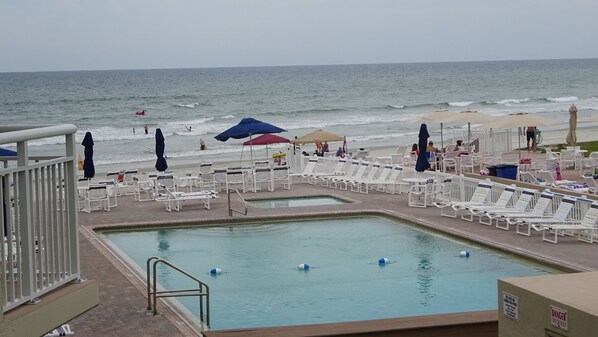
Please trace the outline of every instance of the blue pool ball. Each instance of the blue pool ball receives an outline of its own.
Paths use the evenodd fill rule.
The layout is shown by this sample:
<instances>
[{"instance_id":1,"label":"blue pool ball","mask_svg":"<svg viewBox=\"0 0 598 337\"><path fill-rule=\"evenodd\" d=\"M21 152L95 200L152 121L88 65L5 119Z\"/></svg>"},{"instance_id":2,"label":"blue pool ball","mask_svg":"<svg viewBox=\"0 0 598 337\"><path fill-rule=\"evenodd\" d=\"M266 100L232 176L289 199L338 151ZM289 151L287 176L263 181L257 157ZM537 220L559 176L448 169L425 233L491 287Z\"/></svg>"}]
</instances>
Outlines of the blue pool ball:
<instances>
[{"instance_id":1,"label":"blue pool ball","mask_svg":"<svg viewBox=\"0 0 598 337\"><path fill-rule=\"evenodd\" d=\"M380 258L378 261L379 265L384 265L388 263L389 263L389 259L387 258Z\"/></svg>"},{"instance_id":2,"label":"blue pool ball","mask_svg":"<svg viewBox=\"0 0 598 337\"><path fill-rule=\"evenodd\" d=\"M300 270L308 270L310 269L310 265L305 263L298 265L297 269L298 268Z\"/></svg>"},{"instance_id":3,"label":"blue pool ball","mask_svg":"<svg viewBox=\"0 0 598 337\"><path fill-rule=\"evenodd\" d=\"M460 254L461 257L468 257L466 258L470 257L470 253L467 251L461 251Z\"/></svg>"},{"instance_id":4,"label":"blue pool ball","mask_svg":"<svg viewBox=\"0 0 598 337\"><path fill-rule=\"evenodd\" d=\"M221 274L222 272L223 271L219 268L213 268L210 270L210 274L213 275Z\"/></svg>"}]
</instances>

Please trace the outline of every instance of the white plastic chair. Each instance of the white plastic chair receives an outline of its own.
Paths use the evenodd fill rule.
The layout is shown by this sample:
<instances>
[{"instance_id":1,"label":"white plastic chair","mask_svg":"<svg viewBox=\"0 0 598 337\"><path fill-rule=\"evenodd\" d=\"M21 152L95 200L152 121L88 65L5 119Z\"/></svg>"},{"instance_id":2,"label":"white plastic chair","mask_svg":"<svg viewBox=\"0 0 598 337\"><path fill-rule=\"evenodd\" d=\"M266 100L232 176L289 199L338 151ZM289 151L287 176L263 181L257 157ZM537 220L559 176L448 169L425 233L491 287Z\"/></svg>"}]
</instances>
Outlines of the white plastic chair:
<instances>
[{"instance_id":1,"label":"white plastic chair","mask_svg":"<svg viewBox=\"0 0 598 337\"><path fill-rule=\"evenodd\" d=\"M254 170L253 177L253 192L256 192L261 189L262 184L266 183L269 191L273 191L272 170L268 167L259 167Z\"/></svg>"},{"instance_id":2,"label":"white plastic chair","mask_svg":"<svg viewBox=\"0 0 598 337\"><path fill-rule=\"evenodd\" d=\"M290 189L291 185L291 181L289 173L289 169L290 170L288 166L277 166L273 168L272 173L272 192L275 188L275 186L277 182L281 182L284 189Z\"/></svg>"}]
</instances>

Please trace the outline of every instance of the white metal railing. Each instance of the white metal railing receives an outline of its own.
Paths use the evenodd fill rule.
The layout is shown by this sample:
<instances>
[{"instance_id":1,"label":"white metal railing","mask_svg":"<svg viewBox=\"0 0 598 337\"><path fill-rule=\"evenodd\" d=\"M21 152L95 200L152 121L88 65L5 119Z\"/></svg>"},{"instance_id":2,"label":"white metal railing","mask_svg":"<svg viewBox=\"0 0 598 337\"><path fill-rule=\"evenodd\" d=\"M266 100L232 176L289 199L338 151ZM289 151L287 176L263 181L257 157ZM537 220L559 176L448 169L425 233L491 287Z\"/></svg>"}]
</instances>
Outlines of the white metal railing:
<instances>
[{"instance_id":1,"label":"white metal railing","mask_svg":"<svg viewBox=\"0 0 598 337\"><path fill-rule=\"evenodd\" d=\"M80 280L79 246L77 224L77 201L75 151L75 138L76 126L69 124L64 125L20 126L0 126L0 144L16 144L17 157L2 159L12 161L8 167L0 167L0 217L3 223L0 227L3 243L0 247L4 270L0 274L3 285L2 302L4 312L23 304L36 302L38 297L60 286L72 281ZM57 136L65 136L64 151L55 155L42 158L29 156L28 141Z\"/></svg>"}]
</instances>

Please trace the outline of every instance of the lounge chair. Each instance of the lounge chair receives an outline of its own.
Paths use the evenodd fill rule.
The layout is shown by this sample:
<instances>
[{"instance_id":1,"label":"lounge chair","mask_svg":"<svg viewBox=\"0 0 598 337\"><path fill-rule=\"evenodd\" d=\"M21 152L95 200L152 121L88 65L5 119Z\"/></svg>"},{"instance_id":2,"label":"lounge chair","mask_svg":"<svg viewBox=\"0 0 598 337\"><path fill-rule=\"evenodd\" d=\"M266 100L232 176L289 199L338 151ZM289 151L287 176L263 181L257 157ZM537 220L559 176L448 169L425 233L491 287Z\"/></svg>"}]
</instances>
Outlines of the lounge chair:
<instances>
[{"instance_id":1,"label":"lounge chair","mask_svg":"<svg viewBox=\"0 0 598 337\"><path fill-rule=\"evenodd\" d=\"M337 187L344 190L347 190L350 183L354 180L363 177L366 171L370 165L370 163L366 161L361 161L358 168L354 172L354 174L350 175L346 175L332 178L332 183Z\"/></svg>"},{"instance_id":2,"label":"lounge chair","mask_svg":"<svg viewBox=\"0 0 598 337\"><path fill-rule=\"evenodd\" d=\"M594 176L584 176L583 179L586 184L588 188L588 192L594 194L598 194L598 185L593 177Z\"/></svg>"},{"instance_id":3,"label":"lounge chair","mask_svg":"<svg viewBox=\"0 0 598 337\"><path fill-rule=\"evenodd\" d=\"M564 235L567 231L571 236L574 232L578 232L578 240L593 244L594 235L598 233L598 203L593 202L583 217L581 221L571 221L556 223L542 223L531 225L536 230L541 230L543 233L543 240L552 243L557 243L558 237L560 235ZM554 235L554 237L548 237L547 233Z\"/></svg>"},{"instance_id":4,"label":"lounge chair","mask_svg":"<svg viewBox=\"0 0 598 337\"><path fill-rule=\"evenodd\" d=\"M479 214L479 223L486 225L491 226L493 218L488 215L493 213L508 212L525 212L534 197L535 191L529 189L525 189L520 192L518 199L512 207L504 206L506 207L499 207L496 205L480 206L476 206L474 212L480 212L484 214ZM496 221L497 228L505 229L499 225L499 221ZM488 219L487 221L483 219Z\"/></svg>"},{"instance_id":5,"label":"lounge chair","mask_svg":"<svg viewBox=\"0 0 598 337\"><path fill-rule=\"evenodd\" d=\"M383 166L379 163L374 163L370 168L368 172L365 176L352 179L348 182L351 184L351 191L358 192L362 192L362 185L370 181L374 180L376 176L378 176L383 169ZM364 190L363 193L367 193L367 189Z\"/></svg>"},{"instance_id":6,"label":"lounge chair","mask_svg":"<svg viewBox=\"0 0 598 337\"><path fill-rule=\"evenodd\" d=\"M487 204L487 200L489 195L492 188L493 183L489 181L482 181L478 183L478 184L472 195L470 201L448 201L434 202L433 205L441 209L441 215L443 216L456 218L459 211L463 210L467 207L483 205ZM445 213L445 209L449 209L449 208L453 210L453 213Z\"/></svg>"},{"instance_id":7,"label":"lounge chair","mask_svg":"<svg viewBox=\"0 0 598 337\"><path fill-rule=\"evenodd\" d=\"M63 324L63 325L49 332L45 335L42 337L51 337L68 336L72 336L76 334L71 330L69 325L67 324Z\"/></svg>"},{"instance_id":8,"label":"lounge chair","mask_svg":"<svg viewBox=\"0 0 598 337\"><path fill-rule=\"evenodd\" d=\"M473 221L473 217L476 215L482 215L485 210L493 208L506 208L512 199L513 195L516 191L515 187L511 186L507 186L503 191L497 200L491 205L472 205L464 206L465 210L470 211L467 213L463 212L461 218L467 221Z\"/></svg>"},{"instance_id":9,"label":"lounge chair","mask_svg":"<svg viewBox=\"0 0 598 337\"><path fill-rule=\"evenodd\" d=\"M300 177L306 179L311 175L313 174L315 169L318 162L318 158L309 158L308 162L301 173L292 173L288 175L291 177Z\"/></svg>"},{"instance_id":10,"label":"lounge chair","mask_svg":"<svg viewBox=\"0 0 598 337\"><path fill-rule=\"evenodd\" d=\"M360 166L360 160L352 160L344 167L346 167L342 174L323 175L318 178L321 182L321 186L326 186L332 188L337 188L339 182L341 178L353 176Z\"/></svg>"},{"instance_id":11,"label":"lounge chair","mask_svg":"<svg viewBox=\"0 0 598 337\"><path fill-rule=\"evenodd\" d=\"M509 223L506 218L528 217L541 216L545 215L548 208L552 203L553 198L554 194L548 190L544 190L541 194L531 211L522 211L518 208L499 210L494 210L486 212L486 216L490 218L490 221L495 220L497 228L505 230L509 230L510 221ZM501 220L504 225L500 225Z\"/></svg>"},{"instance_id":12,"label":"lounge chair","mask_svg":"<svg viewBox=\"0 0 598 337\"><path fill-rule=\"evenodd\" d=\"M357 183L359 187L358 192L368 194L369 190L374 188L380 183L384 183L388 178L393 169L393 165L384 165L384 167L381 167L380 172L378 175L371 179L362 179L359 181Z\"/></svg>"},{"instance_id":13,"label":"lounge chair","mask_svg":"<svg viewBox=\"0 0 598 337\"><path fill-rule=\"evenodd\" d=\"M561 223L566 221L578 198L566 196L561 201L555 212L550 216L541 215L532 217L508 217L506 221L512 225L516 225L516 232L521 235L530 236L531 234L531 229L534 224ZM523 227L526 231L519 230Z\"/></svg>"},{"instance_id":14,"label":"lounge chair","mask_svg":"<svg viewBox=\"0 0 598 337\"><path fill-rule=\"evenodd\" d=\"M181 203L185 201L202 200L206 209L210 209L210 200L213 199L218 198L217 192L213 191L209 191L191 192L187 193L183 192L175 192L170 190L166 190L166 193L156 197L155 200L159 202L163 202L166 206L166 210L170 213L173 209L178 212L182 207Z\"/></svg>"}]
</instances>

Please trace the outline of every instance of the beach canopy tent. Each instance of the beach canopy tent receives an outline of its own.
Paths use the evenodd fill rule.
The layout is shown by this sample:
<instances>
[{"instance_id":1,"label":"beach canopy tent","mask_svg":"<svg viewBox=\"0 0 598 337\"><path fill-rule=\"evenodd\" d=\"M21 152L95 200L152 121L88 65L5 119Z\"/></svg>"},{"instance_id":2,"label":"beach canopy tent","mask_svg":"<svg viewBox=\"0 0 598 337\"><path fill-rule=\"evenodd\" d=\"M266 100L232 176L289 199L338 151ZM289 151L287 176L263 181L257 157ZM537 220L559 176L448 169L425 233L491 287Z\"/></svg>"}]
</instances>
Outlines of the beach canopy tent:
<instances>
[{"instance_id":1,"label":"beach canopy tent","mask_svg":"<svg viewBox=\"0 0 598 337\"><path fill-rule=\"evenodd\" d=\"M550 119L540 116L536 114L532 114L524 112L515 112L508 115L497 117L491 122L487 123L481 125L482 128L492 128L497 129L502 128L506 129L515 128L521 128L527 126L546 126L555 124L556 122ZM518 132L519 146L519 159L521 159L521 136L522 132Z\"/></svg>"},{"instance_id":2,"label":"beach canopy tent","mask_svg":"<svg viewBox=\"0 0 598 337\"><path fill-rule=\"evenodd\" d=\"M166 159L164 158L165 144L165 139L162 132L160 128L156 128L155 139L155 151L157 158L156 165L155 163L155 168L160 172L161 172L165 171L168 167Z\"/></svg>"},{"instance_id":3,"label":"beach canopy tent","mask_svg":"<svg viewBox=\"0 0 598 337\"><path fill-rule=\"evenodd\" d=\"M92 135L90 131L87 131L81 144L84 146L84 156L83 169L85 178L90 179L95 176L95 168L93 160L93 149L94 143Z\"/></svg>"},{"instance_id":4,"label":"beach canopy tent","mask_svg":"<svg viewBox=\"0 0 598 337\"><path fill-rule=\"evenodd\" d=\"M249 137L252 142L252 136L258 134L266 134L286 132L286 130L265 122L260 121L253 118L243 118L238 124L228 129L214 137L216 139L220 141L226 141L231 138L236 139L240 139ZM250 142L251 152L251 159L253 162L253 150L252 145Z\"/></svg>"},{"instance_id":5,"label":"beach canopy tent","mask_svg":"<svg viewBox=\"0 0 598 337\"><path fill-rule=\"evenodd\" d=\"M438 109L436 110L417 117L408 122L414 124L429 123L431 122L436 123L440 123L441 133L441 148L444 148L443 137L443 124L444 124L443 120L450 119L455 117L456 113L445 109Z\"/></svg>"},{"instance_id":6,"label":"beach canopy tent","mask_svg":"<svg viewBox=\"0 0 598 337\"><path fill-rule=\"evenodd\" d=\"M292 143L297 144L302 144L322 142L344 141L345 139L344 137L319 129L297 138L291 141Z\"/></svg>"},{"instance_id":7,"label":"beach canopy tent","mask_svg":"<svg viewBox=\"0 0 598 337\"><path fill-rule=\"evenodd\" d=\"M457 113L452 116L438 120L435 122L452 123L467 123L468 129L467 137L468 143L471 139L471 123L487 123L493 121L496 117L489 115L473 110L468 109Z\"/></svg>"},{"instance_id":8,"label":"beach canopy tent","mask_svg":"<svg viewBox=\"0 0 598 337\"><path fill-rule=\"evenodd\" d=\"M290 141L289 139L275 135L276 134L264 134L262 135L244 142L243 145L246 146L261 145L265 145L266 147L266 157L268 157L268 145L272 144L285 143L289 143Z\"/></svg>"}]
</instances>

